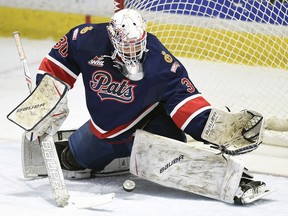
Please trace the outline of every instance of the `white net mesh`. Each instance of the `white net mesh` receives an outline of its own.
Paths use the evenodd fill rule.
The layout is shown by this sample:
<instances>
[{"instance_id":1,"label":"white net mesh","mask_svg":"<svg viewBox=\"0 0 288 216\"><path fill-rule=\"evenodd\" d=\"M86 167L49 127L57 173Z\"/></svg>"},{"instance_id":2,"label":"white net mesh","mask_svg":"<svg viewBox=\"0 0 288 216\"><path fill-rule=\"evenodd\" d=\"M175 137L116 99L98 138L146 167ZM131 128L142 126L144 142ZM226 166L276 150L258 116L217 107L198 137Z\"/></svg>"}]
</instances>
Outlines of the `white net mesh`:
<instances>
[{"instance_id":1,"label":"white net mesh","mask_svg":"<svg viewBox=\"0 0 288 216\"><path fill-rule=\"evenodd\" d=\"M170 51L184 63L193 82L209 101L220 108L226 106L235 111L248 108L261 112L269 119L268 128L272 130L288 131L288 87L288 6L287 1L227 0L216 1L210 0L127 0L123 3L125 8L133 8L139 10L147 21L147 30L156 35Z\"/></svg>"}]
</instances>

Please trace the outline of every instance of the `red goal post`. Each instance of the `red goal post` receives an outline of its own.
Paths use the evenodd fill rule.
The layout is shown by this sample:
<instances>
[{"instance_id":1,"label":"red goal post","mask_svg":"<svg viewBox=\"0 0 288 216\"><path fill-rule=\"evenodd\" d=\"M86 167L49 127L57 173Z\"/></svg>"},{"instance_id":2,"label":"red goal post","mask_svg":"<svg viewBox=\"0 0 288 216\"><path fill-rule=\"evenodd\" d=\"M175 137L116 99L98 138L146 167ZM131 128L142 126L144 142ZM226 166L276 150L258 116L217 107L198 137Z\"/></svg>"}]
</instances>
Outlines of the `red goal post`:
<instances>
[{"instance_id":1,"label":"red goal post","mask_svg":"<svg viewBox=\"0 0 288 216\"><path fill-rule=\"evenodd\" d=\"M211 1L207 0L115 0L115 12L124 8L131 8L139 10L147 22L147 31L156 35L162 42L185 66L193 82L207 99L215 106L221 108L228 107L233 111L238 111L244 109L251 109L263 113L267 120L267 131L271 133L265 135L266 141L276 145L280 143L288 146L288 45L288 5L286 1L234 0Z\"/></svg>"}]
</instances>

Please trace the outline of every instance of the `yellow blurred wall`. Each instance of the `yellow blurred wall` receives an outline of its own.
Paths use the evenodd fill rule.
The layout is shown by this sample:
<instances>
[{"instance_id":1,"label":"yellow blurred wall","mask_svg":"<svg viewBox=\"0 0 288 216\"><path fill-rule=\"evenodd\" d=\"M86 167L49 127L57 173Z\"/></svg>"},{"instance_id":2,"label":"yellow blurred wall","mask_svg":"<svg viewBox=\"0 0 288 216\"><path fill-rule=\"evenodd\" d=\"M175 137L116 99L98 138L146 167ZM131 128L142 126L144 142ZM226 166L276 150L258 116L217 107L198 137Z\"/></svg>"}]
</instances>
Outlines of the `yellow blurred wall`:
<instances>
[{"instance_id":1,"label":"yellow blurred wall","mask_svg":"<svg viewBox=\"0 0 288 216\"><path fill-rule=\"evenodd\" d=\"M80 24L85 23L86 19L86 15L79 14L56 12L35 10L29 9L25 9L5 7L0 7L0 37L10 37L14 31L20 31L22 38L41 39L52 38L57 41L60 38L68 31L73 27ZM108 22L111 17L105 17L91 16L91 22L95 23Z\"/></svg>"}]
</instances>

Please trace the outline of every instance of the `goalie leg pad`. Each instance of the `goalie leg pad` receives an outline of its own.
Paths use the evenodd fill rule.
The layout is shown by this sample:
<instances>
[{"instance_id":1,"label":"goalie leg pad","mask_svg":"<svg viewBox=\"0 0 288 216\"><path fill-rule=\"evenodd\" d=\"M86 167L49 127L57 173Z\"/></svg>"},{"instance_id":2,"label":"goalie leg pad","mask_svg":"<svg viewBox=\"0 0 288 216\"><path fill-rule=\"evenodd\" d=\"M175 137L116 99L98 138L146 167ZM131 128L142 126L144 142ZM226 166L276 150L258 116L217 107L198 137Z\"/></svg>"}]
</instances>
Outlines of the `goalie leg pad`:
<instances>
[{"instance_id":1,"label":"goalie leg pad","mask_svg":"<svg viewBox=\"0 0 288 216\"><path fill-rule=\"evenodd\" d=\"M22 168L23 174L25 178L35 178L43 176L47 176L47 172L41 150L39 140L30 141L27 137L26 133L24 132L22 136L21 150ZM53 137L54 143L55 141L56 149L60 145L56 143L68 142L68 137L76 130L66 130L64 131L58 131Z\"/></svg>"},{"instance_id":2,"label":"goalie leg pad","mask_svg":"<svg viewBox=\"0 0 288 216\"><path fill-rule=\"evenodd\" d=\"M97 171L89 169L80 170L76 171L70 170L64 170L63 168L63 172L64 178L69 179L86 179L92 177L100 177L115 176L129 174L129 167L130 157L126 157L122 158L117 158L110 162L103 170L99 171Z\"/></svg>"},{"instance_id":3,"label":"goalie leg pad","mask_svg":"<svg viewBox=\"0 0 288 216\"><path fill-rule=\"evenodd\" d=\"M22 163L22 167L23 173L25 178L35 178L43 176L47 176L47 172L41 150L40 145L38 140L32 141L28 140L26 134L25 136L25 132L22 137L21 152ZM86 169L78 171L68 170L62 170L63 172L64 178L71 179L83 179L93 177L98 177L119 175L128 174L129 172L129 167L130 157L125 157L121 158L117 158L110 162L103 170L99 171L95 171L90 169ZM75 130L65 130L59 131L53 137L56 147L58 156L60 155L65 147L68 146L68 139L71 134L75 132Z\"/></svg>"},{"instance_id":4,"label":"goalie leg pad","mask_svg":"<svg viewBox=\"0 0 288 216\"><path fill-rule=\"evenodd\" d=\"M46 169L44 160L42 154L39 141L38 140L32 141L28 140L25 133L24 132L22 136L21 151L22 169L24 177L27 178L35 178L43 176L47 176L47 169Z\"/></svg>"},{"instance_id":5,"label":"goalie leg pad","mask_svg":"<svg viewBox=\"0 0 288 216\"><path fill-rule=\"evenodd\" d=\"M230 203L234 203L234 196L239 187L240 179L241 179L244 168L243 162L238 158L228 156L225 158L218 154L215 154L215 150L208 148L195 146L146 132L142 130L137 130L132 150L130 162L130 172L135 175L161 185L186 191L226 202Z\"/></svg>"}]
</instances>

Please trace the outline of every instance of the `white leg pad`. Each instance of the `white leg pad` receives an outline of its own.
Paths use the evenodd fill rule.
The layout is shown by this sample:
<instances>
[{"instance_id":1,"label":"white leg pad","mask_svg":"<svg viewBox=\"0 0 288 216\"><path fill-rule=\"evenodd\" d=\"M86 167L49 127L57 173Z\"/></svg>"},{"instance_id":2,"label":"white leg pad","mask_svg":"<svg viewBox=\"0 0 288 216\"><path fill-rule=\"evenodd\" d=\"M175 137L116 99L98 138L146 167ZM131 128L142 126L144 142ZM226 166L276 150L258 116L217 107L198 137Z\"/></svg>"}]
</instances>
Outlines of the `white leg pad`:
<instances>
[{"instance_id":1,"label":"white leg pad","mask_svg":"<svg viewBox=\"0 0 288 216\"><path fill-rule=\"evenodd\" d=\"M137 130L131 155L130 166L130 172L135 175L150 181L157 183L161 185L186 191L201 195L233 204L233 199L239 186L239 184L244 168L243 162L237 158L228 156L224 157L212 149L206 148L203 143L203 147L196 146L146 132L142 130Z\"/></svg>"},{"instance_id":2,"label":"white leg pad","mask_svg":"<svg viewBox=\"0 0 288 216\"><path fill-rule=\"evenodd\" d=\"M26 138L25 131L22 136L21 150L22 168L23 174L25 178L36 178L40 176L47 176L47 171L44 160L42 154L40 144L38 140L31 141Z\"/></svg>"}]
</instances>

